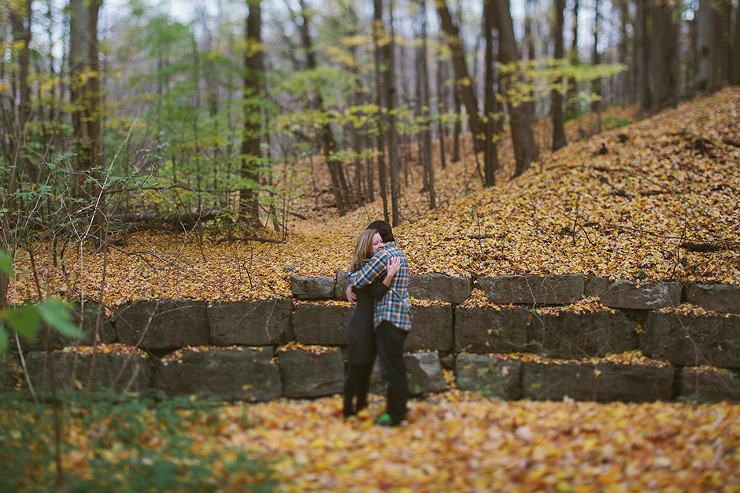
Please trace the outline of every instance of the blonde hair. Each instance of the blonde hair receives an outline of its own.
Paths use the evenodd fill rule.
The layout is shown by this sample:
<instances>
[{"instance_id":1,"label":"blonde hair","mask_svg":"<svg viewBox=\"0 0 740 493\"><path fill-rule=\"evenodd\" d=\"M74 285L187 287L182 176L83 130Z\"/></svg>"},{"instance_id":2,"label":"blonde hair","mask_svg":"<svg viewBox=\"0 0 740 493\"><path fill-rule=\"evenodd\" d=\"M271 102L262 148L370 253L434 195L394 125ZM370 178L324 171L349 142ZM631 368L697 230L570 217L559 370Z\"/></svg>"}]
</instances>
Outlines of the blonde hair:
<instances>
[{"instance_id":1,"label":"blonde hair","mask_svg":"<svg viewBox=\"0 0 740 493\"><path fill-rule=\"evenodd\" d=\"M354 272L360 269L363 263L367 262L373 255L372 250L373 236L379 232L374 229L366 229L358 237L353 255L350 264L350 272Z\"/></svg>"}]
</instances>

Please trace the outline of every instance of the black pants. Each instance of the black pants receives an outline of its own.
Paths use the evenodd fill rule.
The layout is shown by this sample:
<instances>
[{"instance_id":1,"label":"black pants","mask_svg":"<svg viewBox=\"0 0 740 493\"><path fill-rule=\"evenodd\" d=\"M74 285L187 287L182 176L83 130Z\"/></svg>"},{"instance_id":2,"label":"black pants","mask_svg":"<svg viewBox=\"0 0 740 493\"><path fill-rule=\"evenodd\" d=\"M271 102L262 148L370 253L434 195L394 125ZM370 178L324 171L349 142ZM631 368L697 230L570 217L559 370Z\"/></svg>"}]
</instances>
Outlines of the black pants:
<instances>
[{"instance_id":1,"label":"black pants","mask_svg":"<svg viewBox=\"0 0 740 493\"><path fill-rule=\"evenodd\" d=\"M383 321L376 329L376 341L381 373L387 390L386 403L386 411L391 417L394 424L400 423L407 415L408 385L405 366L403 357L405 340L408 333L387 321Z\"/></svg>"},{"instance_id":2,"label":"black pants","mask_svg":"<svg viewBox=\"0 0 740 493\"><path fill-rule=\"evenodd\" d=\"M367 406L367 398L373 363L367 364L350 364L347 377L344 384L344 396L343 415L346 417L354 415ZM352 402L356 399L356 403Z\"/></svg>"}]
</instances>

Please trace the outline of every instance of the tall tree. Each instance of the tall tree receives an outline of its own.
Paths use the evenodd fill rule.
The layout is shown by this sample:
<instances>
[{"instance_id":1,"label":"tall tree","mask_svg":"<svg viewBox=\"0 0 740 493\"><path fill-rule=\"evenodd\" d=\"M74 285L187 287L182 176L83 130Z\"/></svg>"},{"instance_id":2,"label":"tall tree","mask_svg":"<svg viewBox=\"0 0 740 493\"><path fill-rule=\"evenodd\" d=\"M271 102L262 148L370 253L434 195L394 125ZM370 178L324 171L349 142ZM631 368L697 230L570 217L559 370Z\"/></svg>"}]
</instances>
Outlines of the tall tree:
<instances>
[{"instance_id":1,"label":"tall tree","mask_svg":"<svg viewBox=\"0 0 740 493\"><path fill-rule=\"evenodd\" d=\"M378 111L376 120L377 134L377 148L378 176L380 187L381 198L383 203L384 219L388 223L390 219L388 205L386 160L385 145L385 131L384 116L381 110L384 106L383 101L385 77L384 73L389 69L385 61L386 55L386 51L385 47L387 43L385 30L383 22L383 0L374 0L374 19L373 28L374 54L376 85L376 104Z\"/></svg>"},{"instance_id":2,"label":"tall tree","mask_svg":"<svg viewBox=\"0 0 740 493\"><path fill-rule=\"evenodd\" d=\"M69 52L70 74L70 95L73 108L72 118L76 149L78 169L84 174L91 173L94 177L100 164L100 138L101 126L99 48L97 33L98 15L102 0L70 0L70 35ZM97 194L94 188L85 187L86 178L81 178L79 185L80 190L85 189L84 193L89 196Z\"/></svg>"},{"instance_id":3,"label":"tall tree","mask_svg":"<svg viewBox=\"0 0 740 493\"><path fill-rule=\"evenodd\" d=\"M514 148L515 164L514 177L521 175L529 168L530 164L538 158L539 152L535 141L526 106L520 101L512 101L511 98L506 98L509 113L512 139ZM504 64L516 64L520 61L520 57L514 33L509 0L494 0L494 7L499 37L499 61ZM516 84L518 82L513 79L510 83Z\"/></svg>"},{"instance_id":4,"label":"tall tree","mask_svg":"<svg viewBox=\"0 0 740 493\"><path fill-rule=\"evenodd\" d=\"M246 185L240 190L240 216L249 227L260 227L258 187L260 176L259 170L262 165L261 140L264 124L260 102L264 95L264 71L264 53L261 34L261 0L248 0L248 14L245 25L246 49L244 64L245 68L244 77L244 112L243 135L241 150L241 178Z\"/></svg>"},{"instance_id":5,"label":"tall tree","mask_svg":"<svg viewBox=\"0 0 740 493\"><path fill-rule=\"evenodd\" d=\"M18 115L14 135L10 135L11 143L11 152L8 175L3 174L0 182L8 188L0 201L0 207L6 210L0 213L0 252L11 252L12 236L11 214L16 216L16 193L19 186L19 170L26 126L31 111L29 76L30 68L31 22L32 17L31 0L26 0L20 4L21 9L15 10L11 5L7 6L11 20L14 44L20 44L17 78L14 90L10 93L17 97L17 105L16 110ZM7 292L9 281L8 273L0 268L0 310L7 305ZM9 133L13 132L12 127L2 131Z\"/></svg>"},{"instance_id":6,"label":"tall tree","mask_svg":"<svg viewBox=\"0 0 740 493\"><path fill-rule=\"evenodd\" d=\"M601 32L601 21L600 4L599 0L594 0L594 17L593 40L591 62L594 66L598 66L601 62L601 55L598 47L599 43L599 39ZM591 104L591 111L596 113L600 112L602 106L601 102L602 84L601 78L595 78L592 82L592 90L593 98Z\"/></svg>"},{"instance_id":7,"label":"tall tree","mask_svg":"<svg viewBox=\"0 0 740 493\"><path fill-rule=\"evenodd\" d=\"M574 0L573 7L573 23L571 33L571 44L568 54L568 58L571 65L575 66L579 64L578 38L579 24L579 0ZM577 112L578 90L578 83L575 77L568 79L566 98L566 113L571 116L575 116Z\"/></svg>"},{"instance_id":8,"label":"tall tree","mask_svg":"<svg viewBox=\"0 0 740 493\"><path fill-rule=\"evenodd\" d=\"M420 12L421 35L422 41L419 51L420 70L418 76L420 83L422 96L420 101L423 115L423 126L422 145L424 160L424 167L426 178L426 188L429 198L429 205L430 209L436 209L436 199L434 169L432 150L430 84L427 59L427 11L426 0L419 0Z\"/></svg>"},{"instance_id":9,"label":"tall tree","mask_svg":"<svg viewBox=\"0 0 740 493\"><path fill-rule=\"evenodd\" d=\"M391 209L392 225L396 227L401 221L399 204L400 198L400 165L398 139L395 113L397 96L395 71L395 36L394 13L394 0L390 0L389 7L389 41L386 47L386 62L388 66L385 76L386 107L388 116L388 148L391 196Z\"/></svg>"},{"instance_id":10,"label":"tall tree","mask_svg":"<svg viewBox=\"0 0 740 493\"><path fill-rule=\"evenodd\" d=\"M484 66L485 74L484 100L485 130L484 171L484 186L488 187L496 185L496 173L499 165L496 138L497 105L494 87L496 83L495 74L493 26L494 22L492 0L484 0L484 10L483 14L484 20L485 60Z\"/></svg>"},{"instance_id":11,"label":"tall tree","mask_svg":"<svg viewBox=\"0 0 740 493\"><path fill-rule=\"evenodd\" d=\"M732 45L732 50L730 50L731 55L730 80L731 84L740 84L740 59L737 55L740 51L740 3L738 3L735 8L734 19L734 33L732 37L733 40Z\"/></svg>"},{"instance_id":12,"label":"tall tree","mask_svg":"<svg viewBox=\"0 0 740 493\"><path fill-rule=\"evenodd\" d=\"M650 52L650 85L652 102L650 110L654 113L669 107L675 107L677 103L677 26L673 19L674 15L673 6L666 3L652 3L650 10L651 17L650 34L651 43Z\"/></svg>"},{"instance_id":13,"label":"tall tree","mask_svg":"<svg viewBox=\"0 0 740 493\"><path fill-rule=\"evenodd\" d=\"M341 217L351 209L351 200L349 188L341 161L337 155L337 148L330 122L328 120L321 125L320 138L322 152L328 168L338 213ZM309 70L314 70L318 68L318 63L310 32L310 28L312 21L310 11L306 4L305 0L300 0L301 15L301 21L298 25L304 51L306 55L306 65ZM321 87L315 87L316 94L314 105L320 111L326 111Z\"/></svg>"},{"instance_id":14,"label":"tall tree","mask_svg":"<svg viewBox=\"0 0 740 493\"><path fill-rule=\"evenodd\" d=\"M551 93L551 114L553 129L553 139L552 148L554 152L566 146L566 139L564 129L563 100L563 79L559 75L554 82L554 87ZM557 61L563 60L564 56L564 38L563 40L565 0L554 0L554 24L553 28L554 46L553 58Z\"/></svg>"},{"instance_id":15,"label":"tall tree","mask_svg":"<svg viewBox=\"0 0 740 493\"><path fill-rule=\"evenodd\" d=\"M638 80L637 86L638 88L640 115L643 115L650 110L652 103L652 98L649 81L650 71L650 48L648 28L648 20L651 0L636 0L637 7L636 11L635 34L636 41L635 45L636 57L636 65Z\"/></svg>"},{"instance_id":16,"label":"tall tree","mask_svg":"<svg viewBox=\"0 0 740 493\"><path fill-rule=\"evenodd\" d=\"M435 0L442 29L446 35L448 44L452 53L453 66L457 82L456 86L468 114L468 119L473 139L475 152L484 152L484 141L485 129L479 114L478 104L465 59L465 50L459 32L459 28L454 24L445 0Z\"/></svg>"}]
</instances>

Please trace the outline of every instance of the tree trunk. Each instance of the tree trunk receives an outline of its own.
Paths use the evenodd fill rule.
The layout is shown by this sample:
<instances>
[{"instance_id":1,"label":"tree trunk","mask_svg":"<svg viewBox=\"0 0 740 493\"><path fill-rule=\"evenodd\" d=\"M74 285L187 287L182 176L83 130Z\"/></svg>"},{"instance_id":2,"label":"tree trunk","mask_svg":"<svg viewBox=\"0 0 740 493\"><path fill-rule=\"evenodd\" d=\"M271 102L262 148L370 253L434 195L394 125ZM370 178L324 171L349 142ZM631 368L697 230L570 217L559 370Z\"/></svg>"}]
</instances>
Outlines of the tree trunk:
<instances>
[{"instance_id":1,"label":"tree trunk","mask_svg":"<svg viewBox=\"0 0 740 493\"><path fill-rule=\"evenodd\" d=\"M377 132L377 143L378 177L380 187L380 191L383 204L384 220L390 222L388 206L387 179L385 147L385 127L383 114L381 110L383 107L383 97L384 91L383 87L385 78L383 72L389 70L385 62L385 50L384 45L381 45L381 40L385 35L385 30L383 24L383 0L374 0L374 23L373 32L375 59L376 93L376 104L378 111L376 120Z\"/></svg>"},{"instance_id":2,"label":"tree trunk","mask_svg":"<svg viewBox=\"0 0 740 493\"><path fill-rule=\"evenodd\" d=\"M424 165L427 177L427 190L429 197L429 209L436 209L436 199L434 169L432 151L430 85L427 60L427 15L426 0L420 0L420 10L422 37L422 43L420 55L420 73L418 77L421 79L422 98L421 103L424 116L424 126L422 147L424 151L423 154L425 160Z\"/></svg>"},{"instance_id":3,"label":"tree trunk","mask_svg":"<svg viewBox=\"0 0 740 493\"><path fill-rule=\"evenodd\" d=\"M389 7L389 41L386 48L387 52L386 60L388 67L385 75L386 104L388 115L388 147L391 195L391 209L392 225L397 226L401 221L399 205L400 195L400 167L398 137L395 113L397 91L396 90L395 63L395 37L394 14L394 0L390 0Z\"/></svg>"},{"instance_id":4,"label":"tree trunk","mask_svg":"<svg viewBox=\"0 0 740 493\"><path fill-rule=\"evenodd\" d=\"M101 195L100 150L101 122L99 48L97 33L98 14L103 0L70 0L70 93L72 108L72 120L76 151L77 181L74 186L75 191L80 197L94 201ZM90 234L102 241L102 227L103 217L101 207L94 207L91 214L92 226Z\"/></svg>"},{"instance_id":5,"label":"tree trunk","mask_svg":"<svg viewBox=\"0 0 740 493\"><path fill-rule=\"evenodd\" d=\"M514 148L515 164L515 171L513 177L519 176L527 170L532 162L537 159L539 153L525 105L513 103L507 100L509 110L512 140ZM497 0L493 1L496 17L496 22L499 33L499 61L504 64L515 63L520 60L513 29L513 23L510 12L509 0Z\"/></svg>"},{"instance_id":6,"label":"tree trunk","mask_svg":"<svg viewBox=\"0 0 740 493\"><path fill-rule=\"evenodd\" d=\"M436 5L442 29L446 35L448 45L452 53L453 66L457 82L456 86L468 114L468 120L473 139L475 152L482 152L484 148L484 139L485 129L479 114L478 105L474 90L474 85L470 79L465 57L465 53L458 27L453 24L451 16L445 0L436 0Z\"/></svg>"},{"instance_id":7,"label":"tree trunk","mask_svg":"<svg viewBox=\"0 0 740 493\"><path fill-rule=\"evenodd\" d=\"M554 82L555 86L551 93L551 114L553 129L553 139L552 150L556 151L566 146L566 138L564 130L563 99L563 78L558 76ZM553 57L556 61L564 59L564 41L563 37L564 21L565 0L554 0L554 25L553 29L554 41L554 50Z\"/></svg>"},{"instance_id":8,"label":"tree trunk","mask_svg":"<svg viewBox=\"0 0 740 493\"><path fill-rule=\"evenodd\" d=\"M659 5L655 4L651 6L652 20L652 27L650 35L652 41L650 61L651 88L652 98L651 112L655 113L669 107L676 107L677 101L676 76L675 72L677 51L675 25L672 18L673 14L671 6L664 4Z\"/></svg>"},{"instance_id":9,"label":"tree trunk","mask_svg":"<svg viewBox=\"0 0 740 493\"><path fill-rule=\"evenodd\" d=\"M594 18L593 41L591 62L595 67L601 63L601 57L598 48L599 36L601 28L600 21L599 0L594 0ZM601 78L597 78L592 81L592 94L591 111L595 113L599 114L602 107L601 101L602 83Z\"/></svg>"},{"instance_id":10,"label":"tree trunk","mask_svg":"<svg viewBox=\"0 0 740 493\"><path fill-rule=\"evenodd\" d=\"M731 53L730 82L735 85L740 84L740 56L737 55L740 53L740 3L738 3L735 9L734 18L734 28L733 41Z\"/></svg>"},{"instance_id":11,"label":"tree trunk","mask_svg":"<svg viewBox=\"0 0 740 493\"><path fill-rule=\"evenodd\" d=\"M651 110L652 102L652 95L650 85L650 54L649 49L650 49L647 26L650 13L648 2L651 0L636 0L637 6L635 33L636 40L638 84L640 115L641 117Z\"/></svg>"},{"instance_id":12,"label":"tree trunk","mask_svg":"<svg viewBox=\"0 0 740 493\"><path fill-rule=\"evenodd\" d=\"M490 187L496 185L496 173L499 166L495 134L497 105L494 87L495 82L493 36L494 13L492 4L493 0L484 0L483 14L484 20L483 26L485 45L485 61L484 68L485 72L484 103L485 139L484 162L484 187Z\"/></svg>"},{"instance_id":13,"label":"tree trunk","mask_svg":"<svg viewBox=\"0 0 740 493\"><path fill-rule=\"evenodd\" d=\"M322 145L322 153L327 164L338 213L341 216L345 215L351 208L350 194L342 163L335 155L337 148L330 122L325 122L320 130L320 141ZM309 33L311 17L304 0L300 1L302 23L298 26L301 36L303 47L306 54L307 68L314 71L318 66L312 40ZM320 88L316 87L315 105L319 111L325 111L323 98Z\"/></svg>"},{"instance_id":14,"label":"tree trunk","mask_svg":"<svg viewBox=\"0 0 740 493\"><path fill-rule=\"evenodd\" d=\"M575 66L579 64L578 39L578 34L579 4L579 0L574 0L573 13L572 41L568 57L571 65ZM568 81L566 96L566 113L572 117L576 115L578 110L578 81L574 78L570 78Z\"/></svg>"},{"instance_id":15,"label":"tree trunk","mask_svg":"<svg viewBox=\"0 0 740 493\"><path fill-rule=\"evenodd\" d=\"M246 31L245 35L247 46L244 62L245 71L244 80L244 109L243 136L241 150L241 177L246 185L240 191L240 201L239 216L249 228L261 228L259 213L259 192L260 168L262 163L261 138L264 127L260 101L264 92L264 59L261 35L261 0L248 0L248 13L245 25Z\"/></svg>"},{"instance_id":16,"label":"tree trunk","mask_svg":"<svg viewBox=\"0 0 740 493\"><path fill-rule=\"evenodd\" d=\"M460 94L460 90L457 84L453 84L452 88L452 92L455 114L455 118L453 127L452 146L452 162L455 163L460 161L461 157L461 145L462 123L461 119L462 111L462 106Z\"/></svg>"},{"instance_id":17,"label":"tree trunk","mask_svg":"<svg viewBox=\"0 0 740 493\"><path fill-rule=\"evenodd\" d=\"M630 74L634 71L630 69L630 64L628 59L629 37L628 31L629 17L629 8L626 0L622 0L618 5L620 16L620 40L618 44L618 62L629 68L625 72L617 75L618 79L618 86L617 97L620 105L624 106L631 103L633 98L630 89Z\"/></svg>"},{"instance_id":18,"label":"tree trunk","mask_svg":"<svg viewBox=\"0 0 740 493\"><path fill-rule=\"evenodd\" d=\"M532 62L536 59L535 38L536 36L533 29L533 18L532 14L536 6L536 1L530 0L525 0L525 5L524 44L526 48L526 59L528 62ZM529 91L529 99L524 105L529 116L532 117L536 113L535 104L535 100L536 96L534 90Z\"/></svg>"},{"instance_id":19,"label":"tree trunk","mask_svg":"<svg viewBox=\"0 0 740 493\"><path fill-rule=\"evenodd\" d=\"M699 0L699 7L696 18L697 28L696 67L696 74L694 82L694 90L699 91L712 91L716 90L716 82L713 77L714 73L713 69L714 65L715 53L714 35L716 15L712 6L713 0Z\"/></svg>"},{"instance_id":20,"label":"tree trunk","mask_svg":"<svg viewBox=\"0 0 740 493\"><path fill-rule=\"evenodd\" d=\"M444 171L446 167L446 142L447 128L443 116L446 112L447 93L445 81L445 67L444 62L437 57L437 71L436 69L437 81L436 79L438 93L437 98L438 127L441 167Z\"/></svg>"}]
</instances>

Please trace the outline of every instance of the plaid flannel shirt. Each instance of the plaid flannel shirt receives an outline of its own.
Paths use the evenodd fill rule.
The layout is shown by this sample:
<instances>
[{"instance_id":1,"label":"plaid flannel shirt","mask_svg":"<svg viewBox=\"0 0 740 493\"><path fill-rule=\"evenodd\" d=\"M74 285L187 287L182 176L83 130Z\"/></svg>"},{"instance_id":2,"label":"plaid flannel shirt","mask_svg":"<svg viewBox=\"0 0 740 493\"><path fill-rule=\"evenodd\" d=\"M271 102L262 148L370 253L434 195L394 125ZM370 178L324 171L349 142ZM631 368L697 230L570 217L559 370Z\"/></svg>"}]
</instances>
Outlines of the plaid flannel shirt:
<instances>
[{"instance_id":1,"label":"plaid flannel shirt","mask_svg":"<svg viewBox=\"0 0 740 493\"><path fill-rule=\"evenodd\" d=\"M377 253L358 271L350 273L348 277L350 284L359 288L367 285L381 276L385 276L387 261L393 257L400 257L402 260L400 269L392 280L388 293L381 299L375 301L373 323L376 328L383 321L388 321L400 329L408 332L411 328L411 319L410 300L408 292L409 276L409 269L407 260L403 252L397 247L395 242L389 242Z\"/></svg>"}]
</instances>

